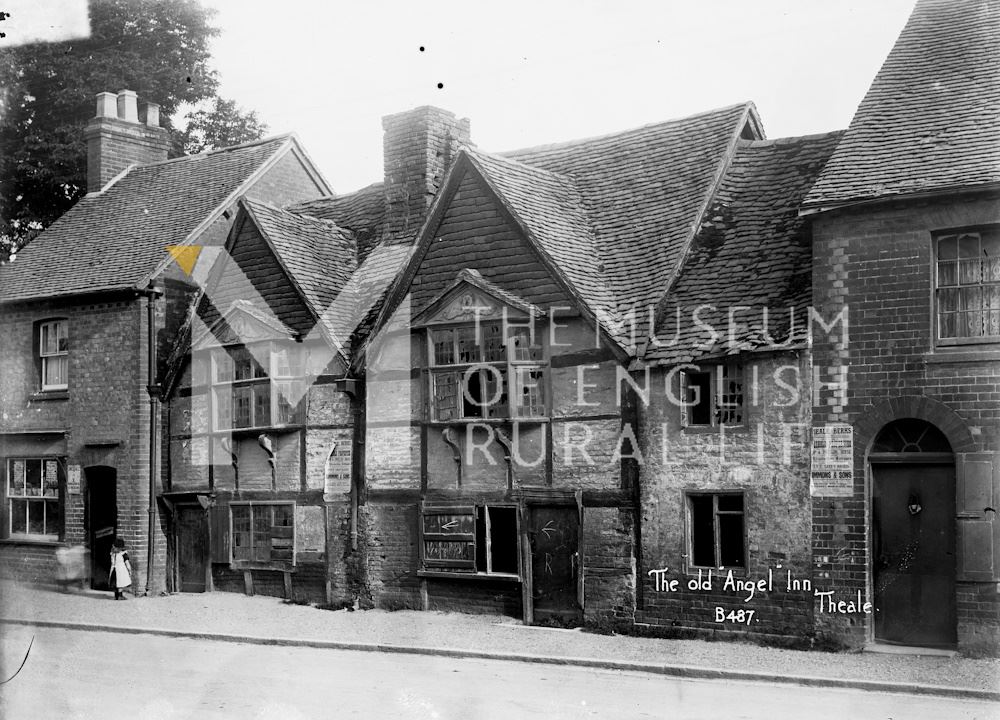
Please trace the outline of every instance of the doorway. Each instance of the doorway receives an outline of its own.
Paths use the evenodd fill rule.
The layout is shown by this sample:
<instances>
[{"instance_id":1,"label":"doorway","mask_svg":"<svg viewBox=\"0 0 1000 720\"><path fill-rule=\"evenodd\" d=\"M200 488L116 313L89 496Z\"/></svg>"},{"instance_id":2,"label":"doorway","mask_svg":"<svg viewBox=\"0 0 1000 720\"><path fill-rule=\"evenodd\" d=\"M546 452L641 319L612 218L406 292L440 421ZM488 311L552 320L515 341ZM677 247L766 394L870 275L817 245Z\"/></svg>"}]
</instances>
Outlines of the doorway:
<instances>
[{"instance_id":1,"label":"doorway","mask_svg":"<svg viewBox=\"0 0 1000 720\"><path fill-rule=\"evenodd\" d=\"M549 624L561 626L576 626L582 622L582 608L579 600L578 583L580 571L579 538L579 512L576 506L564 505L554 506L534 505L529 508L528 540L530 544L531 566L531 597L533 620L536 624Z\"/></svg>"},{"instance_id":2,"label":"doorway","mask_svg":"<svg viewBox=\"0 0 1000 720\"><path fill-rule=\"evenodd\" d=\"M110 590L109 579L111 567L110 558L113 542L117 534L118 513L117 508L117 481L115 468L104 466L86 467L86 514L88 530L87 534L91 561L91 587L96 590Z\"/></svg>"},{"instance_id":3,"label":"doorway","mask_svg":"<svg viewBox=\"0 0 1000 720\"><path fill-rule=\"evenodd\" d=\"M955 507L955 474L954 461L947 442L936 428L918 419L893 422L883 430L870 457L872 473L872 554L875 607L874 636L879 642L926 647L953 647L957 643L955 578L956 572ZM893 447L882 437L887 434L911 439L900 447Z\"/></svg>"},{"instance_id":4,"label":"doorway","mask_svg":"<svg viewBox=\"0 0 1000 720\"><path fill-rule=\"evenodd\" d=\"M175 540L177 551L177 586L180 592L197 593L205 592L207 587L207 575L210 566L208 560L208 527L206 511L199 505L177 505L175 517Z\"/></svg>"}]
</instances>

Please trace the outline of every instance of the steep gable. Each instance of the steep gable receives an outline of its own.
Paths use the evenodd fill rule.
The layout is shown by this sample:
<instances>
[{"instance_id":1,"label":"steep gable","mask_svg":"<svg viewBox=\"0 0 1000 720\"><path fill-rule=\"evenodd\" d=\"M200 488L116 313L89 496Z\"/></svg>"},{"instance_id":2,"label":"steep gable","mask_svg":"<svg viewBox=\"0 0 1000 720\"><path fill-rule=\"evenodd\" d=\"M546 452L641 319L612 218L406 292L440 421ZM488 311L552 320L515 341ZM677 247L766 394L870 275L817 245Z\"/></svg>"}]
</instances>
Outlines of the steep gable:
<instances>
[{"instance_id":1,"label":"steep gable","mask_svg":"<svg viewBox=\"0 0 1000 720\"><path fill-rule=\"evenodd\" d=\"M1000 182L1000 2L977 0L920 0L858 109L840 145L804 201L805 208L822 209L853 202L892 196L990 186Z\"/></svg>"}]
</instances>

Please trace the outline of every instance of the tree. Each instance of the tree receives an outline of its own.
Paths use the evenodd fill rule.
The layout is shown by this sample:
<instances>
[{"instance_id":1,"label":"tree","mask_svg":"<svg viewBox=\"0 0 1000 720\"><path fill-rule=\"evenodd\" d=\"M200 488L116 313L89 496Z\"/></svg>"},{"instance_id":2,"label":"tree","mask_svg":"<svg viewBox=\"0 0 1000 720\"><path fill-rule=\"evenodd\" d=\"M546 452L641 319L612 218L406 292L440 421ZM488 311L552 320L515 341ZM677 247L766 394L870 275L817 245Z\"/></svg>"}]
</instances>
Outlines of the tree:
<instances>
[{"instance_id":1,"label":"tree","mask_svg":"<svg viewBox=\"0 0 1000 720\"><path fill-rule=\"evenodd\" d=\"M184 153L191 154L244 143L258 139L268 131L267 125L260 120L255 111L246 111L239 107L234 101L216 97L209 106L188 113L188 124L182 135L182 145Z\"/></svg>"},{"instance_id":2,"label":"tree","mask_svg":"<svg viewBox=\"0 0 1000 720\"><path fill-rule=\"evenodd\" d=\"M161 105L161 124L171 131L174 148L183 147L183 134L175 131L170 118L182 103L194 104L215 98L219 80L210 66L209 40L219 32L210 23L213 13L194 0L90 0L91 35L86 39L55 43L41 43L0 50L0 260L23 245L72 206L85 193L86 149L82 130L95 112L94 97L101 91L135 90L140 98ZM249 113L254 124L261 126L255 115Z\"/></svg>"}]
</instances>

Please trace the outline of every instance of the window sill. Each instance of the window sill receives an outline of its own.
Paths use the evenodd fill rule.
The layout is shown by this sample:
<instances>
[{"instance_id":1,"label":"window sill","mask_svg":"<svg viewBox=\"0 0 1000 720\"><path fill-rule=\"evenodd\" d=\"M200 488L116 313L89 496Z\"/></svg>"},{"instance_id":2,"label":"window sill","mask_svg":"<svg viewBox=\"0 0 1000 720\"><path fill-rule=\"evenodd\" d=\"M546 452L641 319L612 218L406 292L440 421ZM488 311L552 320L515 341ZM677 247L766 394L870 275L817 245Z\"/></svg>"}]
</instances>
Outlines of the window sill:
<instances>
[{"instance_id":1,"label":"window sill","mask_svg":"<svg viewBox=\"0 0 1000 720\"><path fill-rule=\"evenodd\" d=\"M923 354L926 363L930 364L976 362L989 362L1000 361L1000 347L995 344L989 344L978 348L970 345L939 346L934 351Z\"/></svg>"},{"instance_id":2,"label":"window sill","mask_svg":"<svg viewBox=\"0 0 1000 720\"><path fill-rule=\"evenodd\" d=\"M417 570L417 576L424 578L456 580L484 580L491 581L512 582L517 583L521 580L519 575L513 574L457 572L442 570Z\"/></svg>"},{"instance_id":3,"label":"window sill","mask_svg":"<svg viewBox=\"0 0 1000 720\"><path fill-rule=\"evenodd\" d=\"M25 545L51 547L59 547L66 546L66 542L62 542L57 539L24 537L9 537L0 539L0 545Z\"/></svg>"},{"instance_id":4,"label":"window sill","mask_svg":"<svg viewBox=\"0 0 1000 720\"><path fill-rule=\"evenodd\" d=\"M60 401L69 399L69 395L68 390L46 390L44 391L37 391L29 396L29 400L34 401Z\"/></svg>"},{"instance_id":5,"label":"window sill","mask_svg":"<svg viewBox=\"0 0 1000 720\"><path fill-rule=\"evenodd\" d=\"M693 434L721 434L723 427L726 434L734 433L737 434L744 434L749 432L749 427L744 424L742 425L715 425L711 426L691 425L682 427L682 432Z\"/></svg>"},{"instance_id":6,"label":"window sill","mask_svg":"<svg viewBox=\"0 0 1000 720\"><path fill-rule=\"evenodd\" d=\"M296 566L289 564L247 563L249 562L233 562L228 566L235 571L265 571L288 572L296 572Z\"/></svg>"}]
</instances>

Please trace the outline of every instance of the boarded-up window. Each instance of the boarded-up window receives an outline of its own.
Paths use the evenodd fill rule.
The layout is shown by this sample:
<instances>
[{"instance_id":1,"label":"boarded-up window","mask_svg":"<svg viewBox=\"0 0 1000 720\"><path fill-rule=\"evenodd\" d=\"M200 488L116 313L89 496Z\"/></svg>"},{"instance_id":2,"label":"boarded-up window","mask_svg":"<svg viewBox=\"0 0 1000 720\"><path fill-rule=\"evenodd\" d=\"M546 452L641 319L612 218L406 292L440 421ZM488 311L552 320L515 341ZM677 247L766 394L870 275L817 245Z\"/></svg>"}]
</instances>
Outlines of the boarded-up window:
<instances>
[{"instance_id":1,"label":"boarded-up window","mask_svg":"<svg viewBox=\"0 0 1000 720\"><path fill-rule=\"evenodd\" d=\"M517 511L514 506L494 505L467 506L425 505L422 514L423 565L425 569L488 574L518 575L519 571L519 553Z\"/></svg>"}]
</instances>

